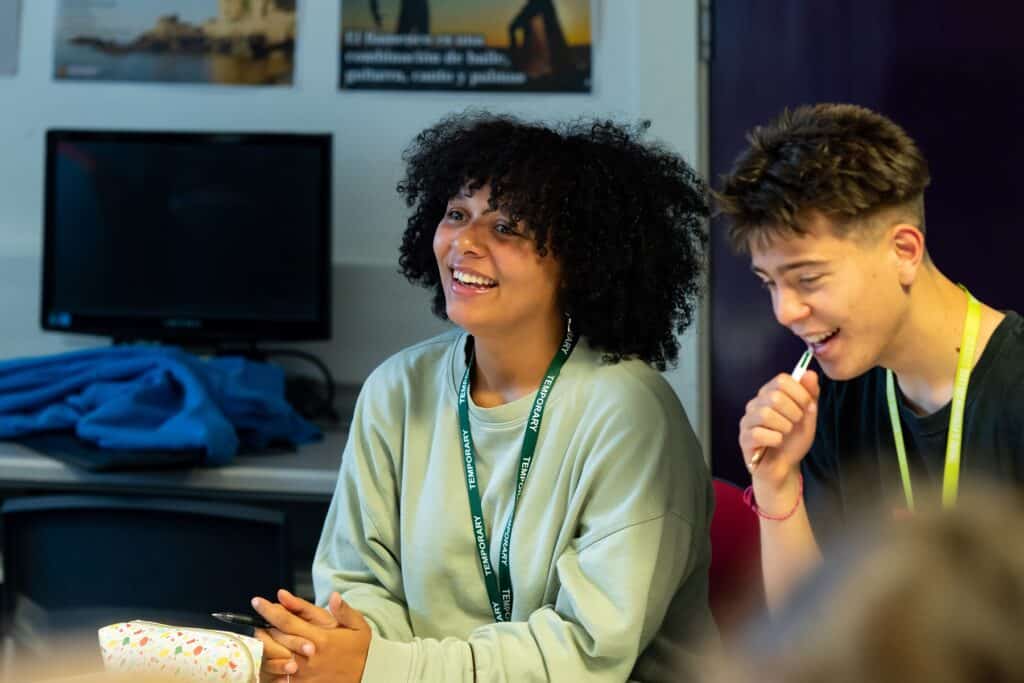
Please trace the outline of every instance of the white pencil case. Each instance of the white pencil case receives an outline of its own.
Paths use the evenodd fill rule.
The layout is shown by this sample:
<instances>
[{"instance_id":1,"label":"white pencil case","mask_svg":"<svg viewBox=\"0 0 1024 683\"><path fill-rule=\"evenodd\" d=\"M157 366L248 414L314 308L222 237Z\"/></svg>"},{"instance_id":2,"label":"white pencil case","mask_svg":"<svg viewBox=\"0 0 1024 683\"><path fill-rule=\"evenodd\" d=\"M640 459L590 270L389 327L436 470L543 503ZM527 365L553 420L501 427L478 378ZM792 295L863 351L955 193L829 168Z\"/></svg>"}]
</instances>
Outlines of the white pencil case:
<instances>
[{"instance_id":1,"label":"white pencil case","mask_svg":"<svg viewBox=\"0 0 1024 683\"><path fill-rule=\"evenodd\" d=\"M125 671L142 672L194 681L220 681L258 683L263 644L258 639L220 630L180 627L145 621L131 621L102 627L98 633L104 666L107 671Z\"/></svg>"}]
</instances>

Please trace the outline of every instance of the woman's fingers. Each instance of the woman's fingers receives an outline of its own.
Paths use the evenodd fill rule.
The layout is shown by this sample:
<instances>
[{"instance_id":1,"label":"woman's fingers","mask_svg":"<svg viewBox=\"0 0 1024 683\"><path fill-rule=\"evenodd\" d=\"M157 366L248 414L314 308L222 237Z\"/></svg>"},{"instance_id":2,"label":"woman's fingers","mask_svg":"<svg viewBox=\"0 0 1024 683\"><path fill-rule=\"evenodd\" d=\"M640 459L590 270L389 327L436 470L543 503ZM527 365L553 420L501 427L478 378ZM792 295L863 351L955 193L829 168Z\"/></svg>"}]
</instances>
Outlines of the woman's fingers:
<instances>
[{"instance_id":1,"label":"woman's fingers","mask_svg":"<svg viewBox=\"0 0 1024 683\"><path fill-rule=\"evenodd\" d=\"M296 615L315 625L325 628L332 628L337 626L337 622L330 612L284 590L280 589L277 594L280 604Z\"/></svg>"},{"instance_id":2,"label":"woman's fingers","mask_svg":"<svg viewBox=\"0 0 1024 683\"><path fill-rule=\"evenodd\" d=\"M299 636L290 635L277 629L270 629L268 632L275 642L287 649L290 657L293 654L300 654L308 657L315 654L316 649L314 644L308 640Z\"/></svg>"},{"instance_id":3,"label":"woman's fingers","mask_svg":"<svg viewBox=\"0 0 1024 683\"><path fill-rule=\"evenodd\" d=\"M358 630L368 630L369 626L362 614L342 599L339 593L334 592L330 595L328 604L331 612L340 626L351 629Z\"/></svg>"},{"instance_id":4,"label":"woman's fingers","mask_svg":"<svg viewBox=\"0 0 1024 683\"><path fill-rule=\"evenodd\" d=\"M264 660L277 659L290 659L292 656L292 651L274 639L266 629L255 629L254 636L262 642L264 647L263 656Z\"/></svg>"},{"instance_id":5,"label":"woman's fingers","mask_svg":"<svg viewBox=\"0 0 1024 683\"><path fill-rule=\"evenodd\" d=\"M298 662L294 659L289 658L285 659L265 659L261 668L261 673L263 673L280 676L288 676L297 674L299 669Z\"/></svg>"},{"instance_id":6,"label":"woman's fingers","mask_svg":"<svg viewBox=\"0 0 1024 683\"><path fill-rule=\"evenodd\" d=\"M262 598L257 597L252 600L252 606L271 626L284 633L304 638L318 647L324 632L323 628L310 623L304 619L293 614L280 604L270 602Z\"/></svg>"}]
</instances>

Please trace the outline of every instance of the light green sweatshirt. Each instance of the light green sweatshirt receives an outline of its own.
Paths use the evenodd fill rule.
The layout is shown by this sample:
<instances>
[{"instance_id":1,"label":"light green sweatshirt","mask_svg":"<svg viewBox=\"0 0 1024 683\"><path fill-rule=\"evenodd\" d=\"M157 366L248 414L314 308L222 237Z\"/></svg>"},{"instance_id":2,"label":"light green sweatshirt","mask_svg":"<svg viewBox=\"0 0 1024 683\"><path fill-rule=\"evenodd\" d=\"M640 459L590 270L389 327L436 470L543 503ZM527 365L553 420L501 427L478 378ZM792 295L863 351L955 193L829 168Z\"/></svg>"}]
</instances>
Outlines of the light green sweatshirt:
<instances>
[{"instance_id":1,"label":"light green sweatshirt","mask_svg":"<svg viewBox=\"0 0 1024 683\"><path fill-rule=\"evenodd\" d=\"M379 366L367 380L357 402L337 485L314 560L313 575L318 604L336 590L366 617L374 629L363 679L367 683L403 681L560 681L688 680L714 627L707 604L708 530L713 503L710 481L696 439L674 392L657 372L639 360L608 364L582 338L549 394L533 463L517 509L510 550L514 596L512 622L495 624L476 549L467 496L457 409L457 388L465 368L465 333L451 332L402 351ZM512 509L520 446L534 396L491 409L470 404L471 433L478 452L477 474L493 561L498 559L501 532Z\"/></svg>"}]
</instances>

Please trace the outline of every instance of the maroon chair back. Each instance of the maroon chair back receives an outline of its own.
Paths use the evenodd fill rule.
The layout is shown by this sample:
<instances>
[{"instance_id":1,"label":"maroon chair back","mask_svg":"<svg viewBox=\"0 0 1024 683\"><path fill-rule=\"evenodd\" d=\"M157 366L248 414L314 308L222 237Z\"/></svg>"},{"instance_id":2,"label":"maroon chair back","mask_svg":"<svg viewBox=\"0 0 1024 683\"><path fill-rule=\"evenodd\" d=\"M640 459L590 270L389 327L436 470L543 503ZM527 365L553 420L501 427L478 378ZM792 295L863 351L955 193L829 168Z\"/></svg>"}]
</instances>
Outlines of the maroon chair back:
<instances>
[{"instance_id":1,"label":"maroon chair back","mask_svg":"<svg viewBox=\"0 0 1024 683\"><path fill-rule=\"evenodd\" d=\"M744 504L741 488L730 482L715 478L713 482L716 502L710 530L712 558L709 574L709 599L711 610L722 633L726 638L751 615L764 609L764 598L760 551L759 524L756 514Z\"/></svg>"}]
</instances>

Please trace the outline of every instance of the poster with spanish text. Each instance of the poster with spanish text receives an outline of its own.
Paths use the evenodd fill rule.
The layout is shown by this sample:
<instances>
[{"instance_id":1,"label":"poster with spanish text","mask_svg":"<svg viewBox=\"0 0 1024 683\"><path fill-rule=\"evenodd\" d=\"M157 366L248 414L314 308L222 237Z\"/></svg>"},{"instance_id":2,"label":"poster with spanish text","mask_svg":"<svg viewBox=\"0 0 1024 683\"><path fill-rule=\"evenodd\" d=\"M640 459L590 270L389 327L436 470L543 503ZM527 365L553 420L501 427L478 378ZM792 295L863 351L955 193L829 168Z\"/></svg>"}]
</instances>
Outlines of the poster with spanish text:
<instances>
[{"instance_id":1,"label":"poster with spanish text","mask_svg":"<svg viewBox=\"0 0 1024 683\"><path fill-rule=\"evenodd\" d=\"M340 89L574 92L585 93L591 90L591 0L342 0L341 6Z\"/></svg>"}]
</instances>

